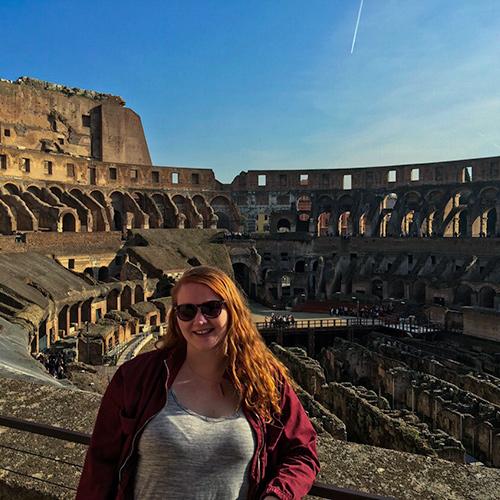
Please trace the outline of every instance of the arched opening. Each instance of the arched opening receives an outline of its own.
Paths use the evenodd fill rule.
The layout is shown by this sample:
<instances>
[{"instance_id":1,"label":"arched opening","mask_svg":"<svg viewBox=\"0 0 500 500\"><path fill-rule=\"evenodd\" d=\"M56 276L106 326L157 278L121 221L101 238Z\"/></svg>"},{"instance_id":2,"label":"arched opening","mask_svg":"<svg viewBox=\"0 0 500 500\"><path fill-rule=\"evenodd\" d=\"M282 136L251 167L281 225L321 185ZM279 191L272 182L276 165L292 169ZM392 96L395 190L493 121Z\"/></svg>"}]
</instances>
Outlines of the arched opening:
<instances>
[{"instance_id":1,"label":"arched opening","mask_svg":"<svg viewBox=\"0 0 500 500\"><path fill-rule=\"evenodd\" d=\"M339 219L338 227L338 231L341 237L342 236L347 237L352 235L353 231L352 230L352 222L351 213L350 211L346 211L342 213L341 212Z\"/></svg>"},{"instance_id":2,"label":"arched opening","mask_svg":"<svg viewBox=\"0 0 500 500\"><path fill-rule=\"evenodd\" d=\"M111 194L111 205L113 209L113 230L117 231L121 231L127 227L125 227L126 221L126 212L123 201L123 193L116 191Z\"/></svg>"},{"instance_id":3,"label":"arched opening","mask_svg":"<svg viewBox=\"0 0 500 500\"><path fill-rule=\"evenodd\" d=\"M249 268L246 264L237 262L233 264L233 269L236 281L241 286L242 290L244 290L247 295L250 295L250 272Z\"/></svg>"},{"instance_id":4,"label":"arched opening","mask_svg":"<svg viewBox=\"0 0 500 500\"><path fill-rule=\"evenodd\" d=\"M103 193L97 190L95 190L90 193L90 194L97 202L103 206L105 206L106 205L105 198Z\"/></svg>"},{"instance_id":5,"label":"arched opening","mask_svg":"<svg viewBox=\"0 0 500 500\"><path fill-rule=\"evenodd\" d=\"M76 230L76 221L74 215L70 213L66 213L63 217L62 222L62 228L63 232L75 232Z\"/></svg>"},{"instance_id":6,"label":"arched opening","mask_svg":"<svg viewBox=\"0 0 500 500\"><path fill-rule=\"evenodd\" d=\"M15 185L11 183L8 183L3 186L6 191L10 194L19 196L20 195L20 191L18 187Z\"/></svg>"},{"instance_id":7,"label":"arched opening","mask_svg":"<svg viewBox=\"0 0 500 500\"><path fill-rule=\"evenodd\" d=\"M60 201L63 193L62 189L56 186L52 186L49 189Z\"/></svg>"},{"instance_id":8,"label":"arched opening","mask_svg":"<svg viewBox=\"0 0 500 500\"><path fill-rule=\"evenodd\" d=\"M486 228L486 236L489 237L495 237L496 233L497 216L497 212L495 208L491 208L487 213Z\"/></svg>"},{"instance_id":9,"label":"arched opening","mask_svg":"<svg viewBox=\"0 0 500 500\"><path fill-rule=\"evenodd\" d=\"M121 310L126 310L131 306L132 294L131 287L127 284L123 289L121 295Z\"/></svg>"},{"instance_id":10,"label":"arched opening","mask_svg":"<svg viewBox=\"0 0 500 500\"><path fill-rule=\"evenodd\" d=\"M397 202L398 197L396 193L390 193L384 197L382 204L382 209L390 210L394 209L395 206Z\"/></svg>"},{"instance_id":11,"label":"arched opening","mask_svg":"<svg viewBox=\"0 0 500 500\"><path fill-rule=\"evenodd\" d=\"M290 220L283 218L279 220L277 224L277 231L280 232L290 232L291 228Z\"/></svg>"},{"instance_id":12,"label":"arched opening","mask_svg":"<svg viewBox=\"0 0 500 500\"><path fill-rule=\"evenodd\" d=\"M429 214L424 220L421 227L421 235L424 236L430 237L434 235L434 225L435 211Z\"/></svg>"},{"instance_id":13,"label":"arched opening","mask_svg":"<svg viewBox=\"0 0 500 500\"><path fill-rule=\"evenodd\" d=\"M84 269L83 274L92 278L95 278L94 269L95 268L89 267L88 267Z\"/></svg>"},{"instance_id":14,"label":"arched opening","mask_svg":"<svg viewBox=\"0 0 500 500\"><path fill-rule=\"evenodd\" d=\"M58 316L58 329L63 332L62 334L63 338L69 334L68 327L68 313L69 307L70 306L66 305L59 311Z\"/></svg>"},{"instance_id":15,"label":"arched opening","mask_svg":"<svg viewBox=\"0 0 500 500\"><path fill-rule=\"evenodd\" d=\"M380 230L379 235L382 237L387 237L388 233L389 223L391 217L391 213L386 213L382 218L380 226Z\"/></svg>"},{"instance_id":16,"label":"arched opening","mask_svg":"<svg viewBox=\"0 0 500 500\"><path fill-rule=\"evenodd\" d=\"M106 300L107 310L108 311L115 310L119 310L118 303L118 299L119 293L117 289L112 289L107 296Z\"/></svg>"},{"instance_id":17,"label":"arched opening","mask_svg":"<svg viewBox=\"0 0 500 500\"><path fill-rule=\"evenodd\" d=\"M401 232L403 236L410 236L412 233L412 228L414 220L414 212L415 211L411 210L403 217L401 224Z\"/></svg>"},{"instance_id":18,"label":"arched opening","mask_svg":"<svg viewBox=\"0 0 500 500\"><path fill-rule=\"evenodd\" d=\"M80 323L79 314L79 303L76 303L70 306L70 324L78 327Z\"/></svg>"},{"instance_id":19,"label":"arched opening","mask_svg":"<svg viewBox=\"0 0 500 500\"><path fill-rule=\"evenodd\" d=\"M109 270L107 266L101 266L98 271L98 280L101 281L108 281L109 277Z\"/></svg>"},{"instance_id":20,"label":"arched opening","mask_svg":"<svg viewBox=\"0 0 500 500\"><path fill-rule=\"evenodd\" d=\"M295 272L300 273L304 273L305 271L305 261L303 260L298 260L295 264Z\"/></svg>"},{"instance_id":21,"label":"arched opening","mask_svg":"<svg viewBox=\"0 0 500 500\"><path fill-rule=\"evenodd\" d=\"M229 217L227 213L218 211L214 213L216 214L218 218L217 223L217 228L220 229L224 229L231 230L231 222Z\"/></svg>"},{"instance_id":22,"label":"arched opening","mask_svg":"<svg viewBox=\"0 0 500 500\"><path fill-rule=\"evenodd\" d=\"M453 301L455 305L462 306L471 306L472 302L472 290L469 286L465 285L459 285L455 291L454 299Z\"/></svg>"},{"instance_id":23,"label":"arched opening","mask_svg":"<svg viewBox=\"0 0 500 500\"><path fill-rule=\"evenodd\" d=\"M329 228L330 216L331 216L330 212L323 212L318 215L317 229L317 235L320 236L328 236L329 234Z\"/></svg>"},{"instance_id":24,"label":"arched opening","mask_svg":"<svg viewBox=\"0 0 500 500\"><path fill-rule=\"evenodd\" d=\"M308 232L309 230L310 213L312 208L312 203L311 198L307 195L303 195L298 198L296 204L297 213L296 230L298 232Z\"/></svg>"},{"instance_id":25,"label":"arched opening","mask_svg":"<svg viewBox=\"0 0 500 500\"><path fill-rule=\"evenodd\" d=\"M114 211L113 220L113 227L115 231L121 231L123 227L123 223L122 216L121 212L115 209Z\"/></svg>"},{"instance_id":26,"label":"arched opening","mask_svg":"<svg viewBox=\"0 0 500 500\"><path fill-rule=\"evenodd\" d=\"M479 292L478 301L480 307L489 308L493 309L495 300L495 291L490 287L486 286L481 288Z\"/></svg>"},{"instance_id":27,"label":"arched opening","mask_svg":"<svg viewBox=\"0 0 500 500\"><path fill-rule=\"evenodd\" d=\"M367 230L367 214L365 213L363 213L359 219L359 235L363 236L366 234Z\"/></svg>"},{"instance_id":28,"label":"arched opening","mask_svg":"<svg viewBox=\"0 0 500 500\"><path fill-rule=\"evenodd\" d=\"M135 303L142 302L144 301L144 293L143 289L140 285L136 285L134 292L134 299Z\"/></svg>"},{"instance_id":29,"label":"arched opening","mask_svg":"<svg viewBox=\"0 0 500 500\"><path fill-rule=\"evenodd\" d=\"M380 298L381 299L383 299L383 283L380 279L376 279L372 281L371 286L371 294Z\"/></svg>"},{"instance_id":30,"label":"arched opening","mask_svg":"<svg viewBox=\"0 0 500 500\"><path fill-rule=\"evenodd\" d=\"M39 187L35 186L29 186L27 189L27 191L33 194L39 198L41 198L41 190Z\"/></svg>"},{"instance_id":31,"label":"arched opening","mask_svg":"<svg viewBox=\"0 0 500 500\"><path fill-rule=\"evenodd\" d=\"M84 301L82 305L81 312L82 321L85 322L91 322L91 307L93 299L91 298L90 298L85 301Z\"/></svg>"}]
</instances>

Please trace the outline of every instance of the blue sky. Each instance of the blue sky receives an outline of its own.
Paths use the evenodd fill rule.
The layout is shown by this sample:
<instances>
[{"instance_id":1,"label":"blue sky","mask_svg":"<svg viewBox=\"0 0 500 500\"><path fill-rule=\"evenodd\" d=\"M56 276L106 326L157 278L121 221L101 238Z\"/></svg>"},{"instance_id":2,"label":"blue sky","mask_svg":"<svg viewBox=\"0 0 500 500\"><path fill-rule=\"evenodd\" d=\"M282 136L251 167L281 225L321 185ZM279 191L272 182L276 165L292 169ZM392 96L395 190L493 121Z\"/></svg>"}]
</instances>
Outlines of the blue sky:
<instances>
[{"instance_id":1,"label":"blue sky","mask_svg":"<svg viewBox=\"0 0 500 500\"><path fill-rule=\"evenodd\" d=\"M489 0L364 0L355 47L350 53L360 0L203 0L121 1L1 0L0 5L1 44L0 53L0 78L14 79L22 75L120 95L141 116L153 161L157 165L199 166L214 169L218 179L227 183L242 170L334 168L423 162L500 155L500 2Z\"/></svg>"}]
</instances>

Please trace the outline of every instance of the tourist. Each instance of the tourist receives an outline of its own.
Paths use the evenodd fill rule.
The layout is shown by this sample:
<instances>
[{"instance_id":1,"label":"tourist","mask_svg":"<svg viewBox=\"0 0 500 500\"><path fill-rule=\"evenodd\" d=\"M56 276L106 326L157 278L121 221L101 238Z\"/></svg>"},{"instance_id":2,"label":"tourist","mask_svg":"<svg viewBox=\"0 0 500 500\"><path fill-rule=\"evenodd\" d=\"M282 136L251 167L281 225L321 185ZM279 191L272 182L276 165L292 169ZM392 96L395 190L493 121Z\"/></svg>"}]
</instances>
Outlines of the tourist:
<instances>
[{"instance_id":1,"label":"tourist","mask_svg":"<svg viewBox=\"0 0 500 500\"><path fill-rule=\"evenodd\" d=\"M186 272L172 290L172 308L169 313L167 334L158 341L157 350L141 355L121 366L113 378L102 400L77 493L77 499L141 498L292 499L302 498L310 489L319 467L316 451L315 432L291 385L286 369L269 351L256 329L249 310L236 286L228 276L216 268L196 267Z\"/></svg>"}]
</instances>

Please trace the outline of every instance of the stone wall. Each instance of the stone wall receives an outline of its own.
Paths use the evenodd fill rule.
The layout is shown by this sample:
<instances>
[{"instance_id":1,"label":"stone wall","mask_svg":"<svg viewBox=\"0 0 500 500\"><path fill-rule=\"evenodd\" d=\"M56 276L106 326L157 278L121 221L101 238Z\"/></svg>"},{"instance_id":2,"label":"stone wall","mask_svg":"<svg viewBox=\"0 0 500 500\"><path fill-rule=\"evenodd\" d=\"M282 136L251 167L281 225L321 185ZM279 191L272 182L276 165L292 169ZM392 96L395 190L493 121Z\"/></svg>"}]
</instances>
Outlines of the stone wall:
<instances>
[{"instance_id":1,"label":"stone wall","mask_svg":"<svg viewBox=\"0 0 500 500\"><path fill-rule=\"evenodd\" d=\"M321 402L329 408L345 422L347 427L348 437L352 440L381 447L430 456L435 456L458 463L464 463L465 451L460 442L441 431L430 431L427 425L419 421L418 417L408 411L402 410L391 410L387 400L361 386L356 387L349 383L332 383L322 386L320 397Z\"/></svg>"},{"instance_id":2,"label":"stone wall","mask_svg":"<svg viewBox=\"0 0 500 500\"><path fill-rule=\"evenodd\" d=\"M390 337L375 335L369 340L368 347L390 358L399 360L411 369L427 373L456 385L465 391L471 392L483 399L500 407L500 379L489 374L474 370L469 366L454 360L439 355L429 347L420 348L418 343L413 346ZM474 352L469 355L474 358Z\"/></svg>"},{"instance_id":3,"label":"stone wall","mask_svg":"<svg viewBox=\"0 0 500 500\"><path fill-rule=\"evenodd\" d=\"M409 408L435 428L441 429L463 443L469 454L495 466L500 466L500 408L470 393L464 391L450 383L408 368L402 362L391 359L352 343L336 338L334 346L323 351L321 357L321 364L325 369L328 381L349 381L369 387L386 396L393 408Z\"/></svg>"},{"instance_id":4,"label":"stone wall","mask_svg":"<svg viewBox=\"0 0 500 500\"><path fill-rule=\"evenodd\" d=\"M152 164L140 118L136 113L124 107L122 98L95 92L69 88L37 80L24 78L14 82L0 81L0 109L2 110L0 140L3 144L52 153L62 153L112 162L127 162L148 165Z\"/></svg>"},{"instance_id":5,"label":"stone wall","mask_svg":"<svg viewBox=\"0 0 500 500\"><path fill-rule=\"evenodd\" d=\"M312 419L319 422L322 428L335 438L345 440L346 438L346 429L345 425L337 416L333 414L319 402L315 400L315 396L319 396L321 388L325 381L325 376L323 370L317 361L308 357L303 349L297 348L292 348L286 349L277 344L272 344L272 351L276 356L289 370L292 377L300 385L297 389L297 393L302 404Z\"/></svg>"}]
</instances>

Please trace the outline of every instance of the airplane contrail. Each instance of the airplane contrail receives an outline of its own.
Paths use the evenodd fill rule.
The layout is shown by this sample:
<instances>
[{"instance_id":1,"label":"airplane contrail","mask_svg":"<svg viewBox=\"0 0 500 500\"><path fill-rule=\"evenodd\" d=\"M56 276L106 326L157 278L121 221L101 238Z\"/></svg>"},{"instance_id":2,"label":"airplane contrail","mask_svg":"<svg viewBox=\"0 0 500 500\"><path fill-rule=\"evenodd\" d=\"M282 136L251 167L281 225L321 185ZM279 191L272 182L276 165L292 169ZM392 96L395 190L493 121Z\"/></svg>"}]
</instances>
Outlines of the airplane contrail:
<instances>
[{"instance_id":1,"label":"airplane contrail","mask_svg":"<svg viewBox=\"0 0 500 500\"><path fill-rule=\"evenodd\" d=\"M351 49L351 55L353 52L356 40L359 24L364 0L361 0L357 18L355 29L354 33L353 38Z\"/></svg>"}]
</instances>

